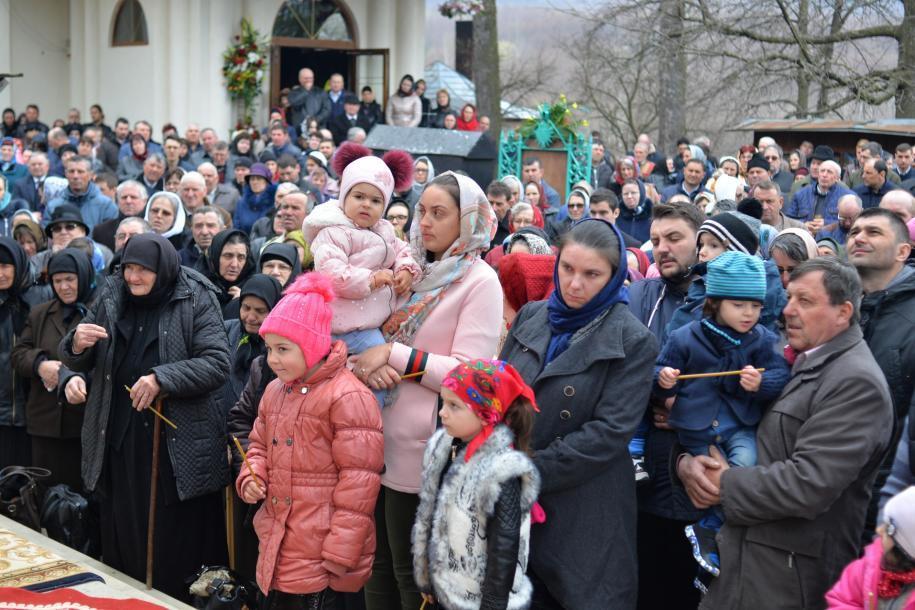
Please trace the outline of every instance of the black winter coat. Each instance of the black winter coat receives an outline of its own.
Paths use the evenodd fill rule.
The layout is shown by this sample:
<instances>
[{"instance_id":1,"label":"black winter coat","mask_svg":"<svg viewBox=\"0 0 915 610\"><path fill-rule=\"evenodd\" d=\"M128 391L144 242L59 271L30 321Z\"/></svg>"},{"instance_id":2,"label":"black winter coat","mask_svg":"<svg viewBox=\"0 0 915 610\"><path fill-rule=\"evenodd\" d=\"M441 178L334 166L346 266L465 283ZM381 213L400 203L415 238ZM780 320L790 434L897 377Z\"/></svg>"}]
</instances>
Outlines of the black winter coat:
<instances>
[{"instance_id":1,"label":"black winter coat","mask_svg":"<svg viewBox=\"0 0 915 610\"><path fill-rule=\"evenodd\" d=\"M541 410L535 419L532 437L533 461L543 479L539 501L546 513L546 523L531 526L530 568L548 587L550 592L565 608L596 610L635 608L637 592L636 491L628 445L643 414L649 395L654 363L658 353L657 341L621 303L574 334L569 347L549 364L543 366L550 340L547 301L526 304L520 311L502 349L500 358L512 364L534 391Z\"/></svg>"},{"instance_id":2,"label":"black winter coat","mask_svg":"<svg viewBox=\"0 0 915 610\"><path fill-rule=\"evenodd\" d=\"M164 397L163 413L177 425L177 429L166 427L168 456L175 474L179 498L183 501L221 489L229 482L225 443L225 422L218 405L221 387L225 382L230 368L228 343L214 286L196 271L182 267L169 300L159 311L159 364L153 369ZM110 276L83 322L105 327L109 337L78 355L72 353L73 330L60 342L61 361L72 370L91 374L82 432L83 459L82 474L87 491L94 490L100 478L106 453L106 435L113 392L126 390L113 387L111 380L115 366L115 325L126 305L124 279L119 276Z\"/></svg>"},{"instance_id":3,"label":"black winter coat","mask_svg":"<svg viewBox=\"0 0 915 610\"><path fill-rule=\"evenodd\" d=\"M239 476L243 463L242 457L234 448L234 443L231 437L235 435L247 452L248 438L258 413L259 402L267 386L276 376L267 365L265 356L259 356L252 363L247 382L236 402L229 410L227 425L229 438L228 442L232 448L232 465L235 479Z\"/></svg>"}]
</instances>

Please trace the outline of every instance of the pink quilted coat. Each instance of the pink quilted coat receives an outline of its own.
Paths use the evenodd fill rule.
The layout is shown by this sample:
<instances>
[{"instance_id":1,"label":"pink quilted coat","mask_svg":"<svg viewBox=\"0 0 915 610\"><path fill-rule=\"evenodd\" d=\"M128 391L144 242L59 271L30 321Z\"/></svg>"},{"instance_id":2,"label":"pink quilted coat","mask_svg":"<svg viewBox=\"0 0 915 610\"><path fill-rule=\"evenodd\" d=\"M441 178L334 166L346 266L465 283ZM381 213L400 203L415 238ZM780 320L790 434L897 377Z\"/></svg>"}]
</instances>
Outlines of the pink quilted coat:
<instances>
[{"instance_id":1,"label":"pink quilted coat","mask_svg":"<svg viewBox=\"0 0 915 610\"><path fill-rule=\"evenodd\" d=\"M826 595L826 601L830 610L877 610L879 602L877 591L880 574L880 568L883 550L881 540L878 538L866 548L864 556L850 563L844 570L839 580ZM902 610L915 610L915 594L910 594Z\"/></svg>"},{"instance_id":2,"label":"pink quilted coat","mask_svg":"<svg viewBox=\"0 0 915 610\"><path fill-rule=\"evenodd\" d=\"M382 421L374 395L345 367L347 350L343 341L335 341L324 365L303 385L300 380L288 386L278 379L267 385L250 438L248 461L262 483L267 485L266 499L254 518L254 527L259 539L259 555L256 574L258 585L265 593L273 589L289 593L312 593L329 587L342 592L357 592L370 577L376 541L373 513L380 486L380 473L384 463ZM251 475L244 466L235 484L239 494Z\"/></svg>"},{"instance_id":3,"label":"pink quilted coat","mask_svg":"<svg viewBox=\"0 0 915 610\"><path fill-rule=\"evenodd\" d=\"M391 286L383 286L370 291L371 274L378 270L389 269L396 273L403 269L409 270L415 280L420 277L421 270L411 255L409 244L397 238L390 222L382 218L369 229L359 228L343 213L342 202L331 200L314 208L303 223L303 233L313 253L315 270L332 277L337 298L331 304L333 312L332 333L340 334L356 330L379 328L396 309L398 298Z\"/></svg>"}]
</instances>

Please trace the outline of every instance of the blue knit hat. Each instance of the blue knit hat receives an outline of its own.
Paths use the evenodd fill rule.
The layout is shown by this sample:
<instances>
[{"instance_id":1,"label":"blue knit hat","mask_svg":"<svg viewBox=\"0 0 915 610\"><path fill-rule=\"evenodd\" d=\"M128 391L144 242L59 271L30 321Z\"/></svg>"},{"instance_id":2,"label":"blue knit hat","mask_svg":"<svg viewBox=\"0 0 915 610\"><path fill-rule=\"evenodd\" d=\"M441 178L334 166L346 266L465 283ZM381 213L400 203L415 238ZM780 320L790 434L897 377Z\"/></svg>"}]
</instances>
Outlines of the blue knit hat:
<instances>
[{"instance_id":1,"label":"blue knit hat","mask_svg":"<svg viewBox=\"0 0 915 610\"><path fill-rule=\"evenodd\" d=\"M760 258L735 251L727 251L707 263L707 273L705 278L706 296L723 299L764 301L766 294L766 281L764 263Z\"/></svg>"}]
</instances>

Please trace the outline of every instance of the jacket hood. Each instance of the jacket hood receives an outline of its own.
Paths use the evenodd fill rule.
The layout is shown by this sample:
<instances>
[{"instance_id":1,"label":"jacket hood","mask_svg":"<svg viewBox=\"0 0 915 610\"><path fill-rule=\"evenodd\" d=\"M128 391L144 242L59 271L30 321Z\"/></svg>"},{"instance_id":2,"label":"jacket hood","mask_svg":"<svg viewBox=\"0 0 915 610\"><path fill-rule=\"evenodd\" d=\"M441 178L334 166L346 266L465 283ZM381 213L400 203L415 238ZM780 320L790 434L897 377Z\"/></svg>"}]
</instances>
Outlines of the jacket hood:
<instances>
[{"instance_id":1,"label":"jacket hood","mask_svg":"<svg viewBox=\"0 0 915 610\"><path fill-rule=\"evenodd\" d=\"M0 290L0 295L5 294L13 296L20 296L25 293L31 285L32 279L27 255L20 245L13 239L9 237L0 237L0 248L6 251L9 257L13 262L15 269L13 282L10 288L4 291Z\"/></svg>"}]
</instances>

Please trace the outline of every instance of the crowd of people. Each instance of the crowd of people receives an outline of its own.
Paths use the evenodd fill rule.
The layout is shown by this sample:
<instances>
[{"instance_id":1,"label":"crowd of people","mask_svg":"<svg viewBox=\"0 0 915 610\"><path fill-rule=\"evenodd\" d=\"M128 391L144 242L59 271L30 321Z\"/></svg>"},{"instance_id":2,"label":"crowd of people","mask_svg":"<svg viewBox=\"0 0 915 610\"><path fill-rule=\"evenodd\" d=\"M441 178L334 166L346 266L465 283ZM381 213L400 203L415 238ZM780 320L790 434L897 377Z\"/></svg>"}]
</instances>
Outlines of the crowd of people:
<instances>
[{"instance_id":1,"label":"crowd of people","mask_svg":"<svg viewBox=\"0 0 915 610\"><path fill-rule=\"evenodd\" d=\"M191 599L186 580L203 565L234 565L240 579L256 580L264 608L594 608L912 608L915 604L915 420L912 416L915 361L915 200L912 146L861 142L847 165L828 146L807 144L787 154L771 137L715 160L706 139L682 140L669 157L644 135L616 161L596 136L590 176L560 196L537 157L526 157L521 173L481 185L459 171L436 174L432 159L394 151L378 158L359 142L376 123L486 129L472 112L451 113L441 91L436 110L423 101L424 83L405 76L384 113L365 89L360 102L335 74L325 92L307 67L261 133L219 134L214 128L164 126L160 145L147 121L107 125L100 105L46 127L36 107L3 113L0 174L0 467L34 465L51 470L41 488L63 484L90 499L101 518L101 559L140 581L144 578L151 481L157 477L153 586L181 600Z\"/></svg>"}]
</instances>

